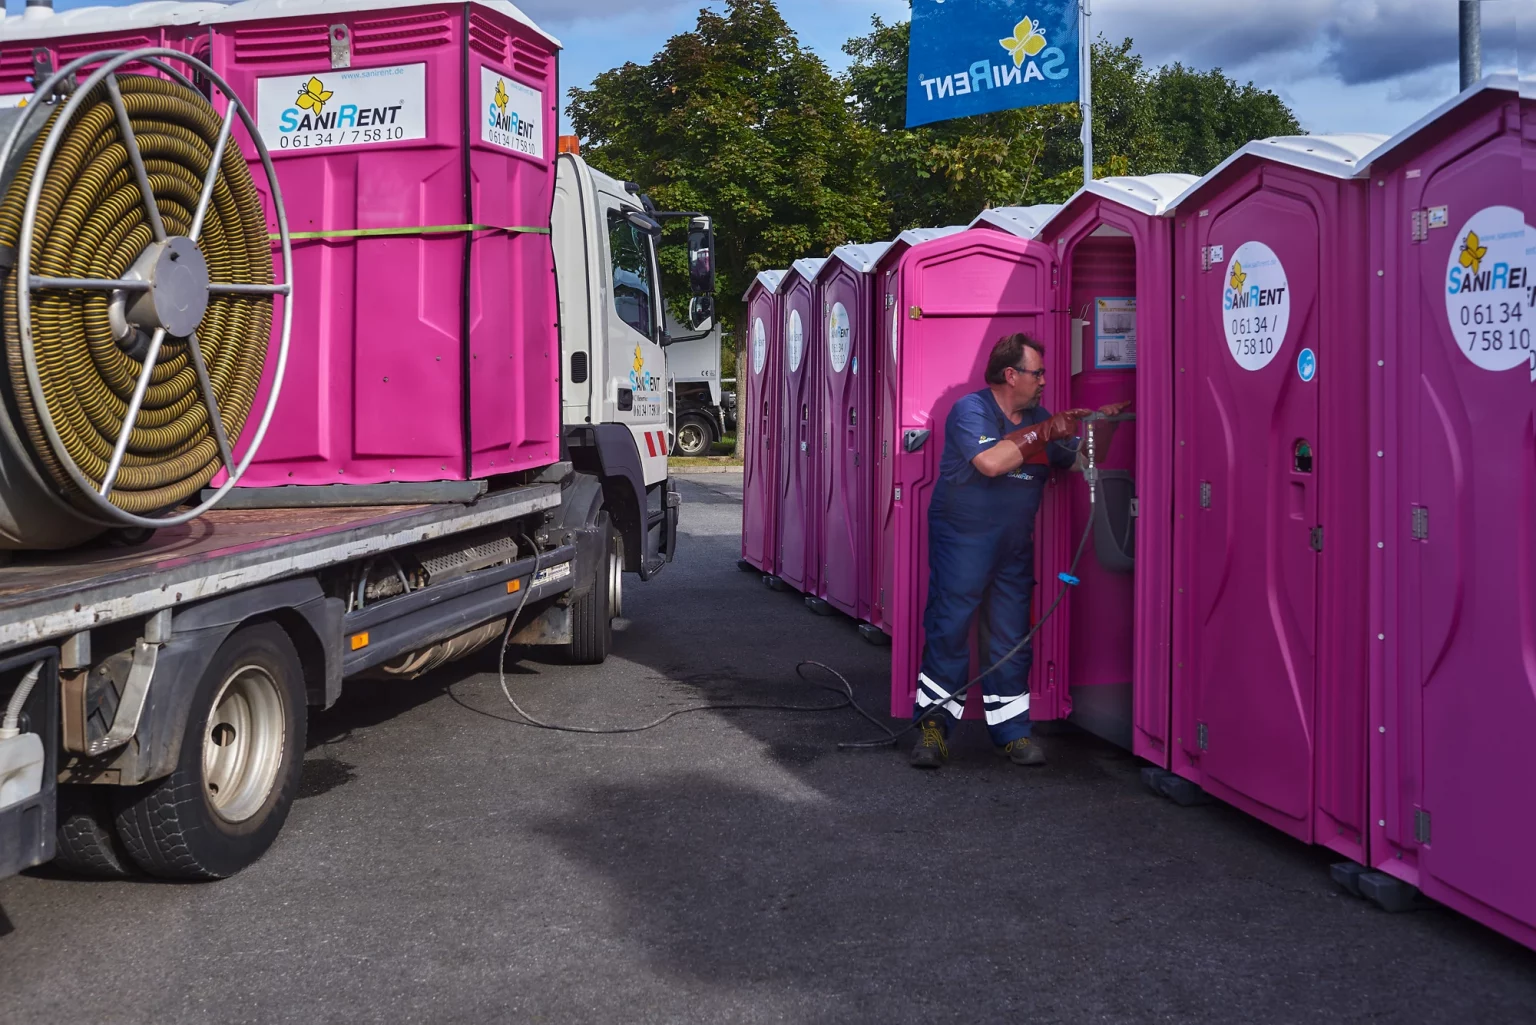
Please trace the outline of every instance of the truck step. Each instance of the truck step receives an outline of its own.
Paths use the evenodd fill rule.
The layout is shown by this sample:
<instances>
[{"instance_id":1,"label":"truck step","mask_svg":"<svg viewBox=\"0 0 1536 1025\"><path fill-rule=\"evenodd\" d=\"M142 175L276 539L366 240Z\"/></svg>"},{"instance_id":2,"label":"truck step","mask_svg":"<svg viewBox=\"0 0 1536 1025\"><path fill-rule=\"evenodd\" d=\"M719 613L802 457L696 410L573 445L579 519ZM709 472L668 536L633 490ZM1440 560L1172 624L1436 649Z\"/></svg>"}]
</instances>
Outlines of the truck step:
<instances>
[{"instance_id":1,"label":"truck step","mask_svg":"<svg viewBox=\"0 0 1536 1025\"><path fill-rule=\"evenodd\" d=\"M818 615L825 616L831 616L837 611L825 600L821 598L812 596L806 596L804 600L807 608Z\"/></svg>"},{"instance_id":2,"label":"truck step","mask_svg":"<svg viewBox=\"0 0 1536 1025\"><path fill-rule=\"evenodd\" d=\"M881 629L871 624L861 623L858 627L858 631L863 639L870 644L881 647L889 646L891 642L890 636Z\"/></svg>"}]
</instances>

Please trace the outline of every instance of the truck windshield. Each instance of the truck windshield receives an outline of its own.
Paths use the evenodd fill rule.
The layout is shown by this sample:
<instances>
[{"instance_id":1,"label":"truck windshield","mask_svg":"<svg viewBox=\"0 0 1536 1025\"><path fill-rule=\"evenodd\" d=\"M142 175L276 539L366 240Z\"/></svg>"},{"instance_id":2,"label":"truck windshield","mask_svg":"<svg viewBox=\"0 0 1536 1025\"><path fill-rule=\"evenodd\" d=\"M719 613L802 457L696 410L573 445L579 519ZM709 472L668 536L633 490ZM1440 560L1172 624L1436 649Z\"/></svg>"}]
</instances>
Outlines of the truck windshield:
<instances>
[{"instance_id":1,"label":"truck windshield","mask_svg":"<svg viewBox=\"0 0 1536 1025\"><path fill-rule=\"evenodd\" d=\"M608 222L615 308L619 318L646 338L653 338L655 329L654 310L656 288L653 276L650 239L617 211L608 213Z\"/></svg>"}]
</instances>

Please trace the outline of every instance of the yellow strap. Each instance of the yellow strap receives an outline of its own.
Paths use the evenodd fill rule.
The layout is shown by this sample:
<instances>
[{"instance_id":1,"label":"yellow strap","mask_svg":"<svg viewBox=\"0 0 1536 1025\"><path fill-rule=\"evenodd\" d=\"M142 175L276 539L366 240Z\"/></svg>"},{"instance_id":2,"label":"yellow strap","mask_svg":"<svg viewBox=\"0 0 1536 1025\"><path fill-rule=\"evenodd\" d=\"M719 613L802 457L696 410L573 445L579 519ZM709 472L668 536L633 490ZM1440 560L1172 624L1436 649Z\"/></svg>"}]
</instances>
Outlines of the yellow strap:
<instances>
[{"instance_id":1,"label":"yellow strap","mask_svg":"<svg viewBox=\"0 0 1536 1025\"><path fill-rule=\"evenodd\" d=\"M512 227L483 224L448 225L384 228L341 229L325 231L301 232L289 232L290 240L330 239L417 235L490 231L512 234L550 234L550 229L546 227L516 226ZM280 240L281 235L274 233L269 236L272 241Z\"/></svg>"}]
</instances>

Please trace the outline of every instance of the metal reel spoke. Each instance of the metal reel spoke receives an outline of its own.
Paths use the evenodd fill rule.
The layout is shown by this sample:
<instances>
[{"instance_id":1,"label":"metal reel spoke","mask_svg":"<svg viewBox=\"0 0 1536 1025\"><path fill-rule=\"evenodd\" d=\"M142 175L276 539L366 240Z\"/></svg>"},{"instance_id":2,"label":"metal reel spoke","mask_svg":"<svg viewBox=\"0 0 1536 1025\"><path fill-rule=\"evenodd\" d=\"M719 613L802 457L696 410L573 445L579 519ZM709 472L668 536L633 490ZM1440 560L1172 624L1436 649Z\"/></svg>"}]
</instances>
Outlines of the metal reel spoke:
<instances>
[{"instance_id":1,"label":"metal reel spoke","mask_svg":"<svg viewBox=\"0 0 1536 1025\"><path fill-rule=\"evenodd\" d=\"M266 284L210 282L208 286L208 292L215 294L253 295L280 295L287 296L291 290L289 284Z\"/></svg>"},{"instance_id":2,"label":"metal reel spoke","mask_svg":"<svg viewBox=\"0 0 1536 1025\"><path fill-rule=\"evenodd\" d=\"M212 382L202 355L198 335L194 332L186 337L191 361L195 369L200 389L210 417L210 424L218 445L225 469L231 472L235 465L232 451L222 421L220 409L215 395Z\"/></svg>"},{"instance_id":3,"label":"metal reel spoke","mask_svg":"<svg viewBox=\"0 0 1536 1025\"><path fill-rule=\"evenodd\" d=\"M29 275L28 283L31 290L58 290L79 289L109 291L121 290L126 291L148 291L151 286L150 282L138 279L114 279L70 278Z\"/></svg>"},{"instance_id":4,"label":"metal reel spoke","mask_svg":"<svg viewBox=\"0 0 1536 1025\"><path fill-rule=\"evenodd\" d=\"M132 431L135 425L162 345L167 332L162 328L156 330L152 337L132 396L105 476L99 492L104 499L109 496L121 466Z\"/></svg>"},{"instance_id":5,"label":"metal reel spoke","mask_svg":"<svg viewBox=\"0 0 1536 1025\"><path fill-rule=\"evenodd\" d=\"M238 105L231 101L227 106L208 171L202 184L202 188L189 236L195 243L199 240L207 210L222 162L222 155L229 139Z\"/></svg>"},{"instance_id":6,"label":"metal reel spoke","mask_svg":"<svg viewBox=\"0 0 1536 1025\"><path fill-rule=\"evenodd\" d=\"M106 77L105 82L112 101L121 135L143 197L154 239L163 242L167 237L159 210L150 185L146 168L120 90L115 72Z\"/></svg>"}]
</instances>

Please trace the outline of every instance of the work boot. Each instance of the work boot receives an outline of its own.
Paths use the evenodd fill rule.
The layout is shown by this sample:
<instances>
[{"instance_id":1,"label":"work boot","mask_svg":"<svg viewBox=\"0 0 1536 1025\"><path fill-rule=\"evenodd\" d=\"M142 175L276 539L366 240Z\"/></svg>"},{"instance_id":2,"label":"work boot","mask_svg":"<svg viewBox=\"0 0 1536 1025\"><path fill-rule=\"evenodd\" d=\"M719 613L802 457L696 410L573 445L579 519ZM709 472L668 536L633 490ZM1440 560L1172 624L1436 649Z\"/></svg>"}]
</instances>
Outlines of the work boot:
<instances>
[{"instance_id":1,"label":"work boot","mask_svg":"<svg viewBox=\"0 0 1536 1025\"><path fill-rule=\"evenodd\" d=\"M928 718L921 721L919 728L919 738L910 755L910 764L915 767L924 768L938 768L948 759L947 741L942 725L937 719Z\"/></svg>"},{"instance_id":2,"label":"work boot","mask_svg":"<svg viewBox=\"0 0 1536 1025\"><path fill-rule=\"evenodd\" d=\"M995 748L998 754L1005 756L1015 765L1034 767L1044 765L1046 761L1045 753L1039 745L1027 737L1017 739L1003 746Z\"/></svg>"}]
</instances>

